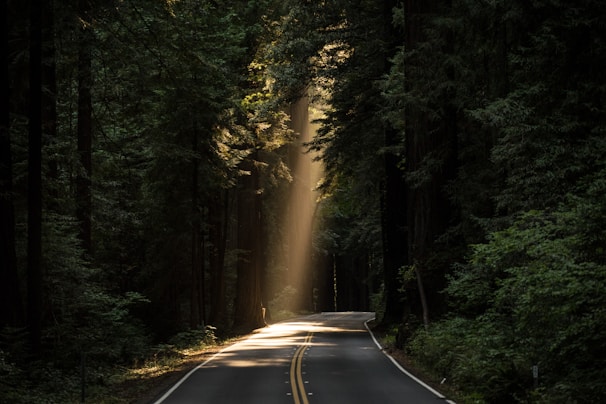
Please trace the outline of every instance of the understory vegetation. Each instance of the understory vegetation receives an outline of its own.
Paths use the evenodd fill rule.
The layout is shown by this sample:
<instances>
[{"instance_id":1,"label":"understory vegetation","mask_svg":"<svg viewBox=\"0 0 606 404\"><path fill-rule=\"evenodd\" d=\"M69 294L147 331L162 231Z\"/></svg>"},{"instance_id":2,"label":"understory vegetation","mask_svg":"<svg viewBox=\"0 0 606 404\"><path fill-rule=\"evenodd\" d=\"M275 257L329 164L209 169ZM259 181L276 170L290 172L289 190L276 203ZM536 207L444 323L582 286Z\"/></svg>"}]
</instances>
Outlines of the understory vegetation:
<instances>
[{"instance_id":1,"label":"understory vegetation","mask_svg":"<svg viewBox=\"0 0 606 404\"><path fill-rule=\"evenodd\" d=\"M44 360L32 361L25 367L21 364L22 358L16 363L11 357L16 353L14 347L9 347L12 355L0 350L0 374L2 378L2 402L18 403L76 403L87 402L103 404L152 401L156 399L185 373L206 359L223 345L232 342L230 338L219 340L215 334L213 327L208 326L202 329L185 331L175 335L164 343L153 345L148 343L138 345L136 340L131 341L139 351L137 356L128 360L120 358L112 363L106 356L94 356L88 348L78 352L70 350L71 355L81 354L78 358L45 357Z\"/></svg>"},{"instance_id":2,"label":"understory vegetation","mask_svg":"<svg viewBox=\"0 0 606 404\"><path fill-rule=\"evenodd\" d=\"M463 391L475 396L481 402L539 402L552 403L591 402L604 394L606 348L602 341L606 334L606 300L602 291L606 281L606 264L586 242L596 238L595 221L604 220L593 215L595 207L575 199L573 207L567 206L554 212L528 211L505 230L492 233L487 243L474 246L468 263L457 270L446 290L452 300L452 311L447 317L416 333L407 344L408 352L425 366Z\"/></svg>"}]
</instances>

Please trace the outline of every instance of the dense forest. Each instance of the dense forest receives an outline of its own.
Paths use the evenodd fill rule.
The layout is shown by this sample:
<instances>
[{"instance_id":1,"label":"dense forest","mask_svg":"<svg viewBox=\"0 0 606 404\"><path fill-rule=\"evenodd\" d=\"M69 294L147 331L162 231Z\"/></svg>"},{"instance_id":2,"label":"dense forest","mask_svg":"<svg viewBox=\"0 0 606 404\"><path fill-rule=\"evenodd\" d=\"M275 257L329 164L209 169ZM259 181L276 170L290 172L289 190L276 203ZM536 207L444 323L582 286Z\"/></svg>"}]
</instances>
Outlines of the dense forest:
<instances>
[{"instance_id":1,"label":"dense forest","mask_svg":"<svg viewBox=\"0 0 606 404\"><path fill-rule=\"evenodd\" d=\"M606 400L606 3L600 0L316 0L31 0L2 2L2 72L0 140L0 402L69 402L78 396L80 364L87 360L89 384L101 383L106 368L133 363L175 336L246 333L285 313L339 310L376 311L381 328L397 331L397 343L417 363L461 392L463 403L590 403ZM322 164L322 176L310 173Z\"/></svg>"}]
</instances>

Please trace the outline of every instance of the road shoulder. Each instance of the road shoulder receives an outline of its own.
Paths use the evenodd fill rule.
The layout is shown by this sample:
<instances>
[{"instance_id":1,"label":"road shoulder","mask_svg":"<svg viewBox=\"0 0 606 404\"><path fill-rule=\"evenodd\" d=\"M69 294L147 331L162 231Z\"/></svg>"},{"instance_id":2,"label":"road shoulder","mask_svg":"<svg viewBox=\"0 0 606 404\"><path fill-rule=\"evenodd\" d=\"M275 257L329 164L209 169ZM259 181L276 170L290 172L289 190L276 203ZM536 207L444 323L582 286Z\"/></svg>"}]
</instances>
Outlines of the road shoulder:
<instances>
[{"instance_id":1,"label":"road shoulder","mask_svg":"<svg viewBox=\"0 0 606 404\"><path fill-rule=\"evenodd\" d=\"M450 397L456 396L456 392L443 380L438 380L430 375L414 364L413 360L408 356L404 350L397 348L391 344L381 343L387 339L388 333L374 325L373 320L365 322L365 325L378 348L405 374L410 377L448 403L452 404L456 404Z\"/></svg>"}]
</instances>

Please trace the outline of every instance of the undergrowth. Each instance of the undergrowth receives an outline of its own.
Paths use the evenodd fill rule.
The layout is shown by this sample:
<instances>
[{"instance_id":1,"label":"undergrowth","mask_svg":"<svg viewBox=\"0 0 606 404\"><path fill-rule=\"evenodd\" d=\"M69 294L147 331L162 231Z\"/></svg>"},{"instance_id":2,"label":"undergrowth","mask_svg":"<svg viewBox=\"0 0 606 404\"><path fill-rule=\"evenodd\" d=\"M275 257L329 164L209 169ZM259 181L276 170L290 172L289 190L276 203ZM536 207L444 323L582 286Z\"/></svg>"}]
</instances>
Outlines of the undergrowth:
<instances>
[{"instance_id":1,"label":"undergrowth","mask_svg":"<svg viewBox=\"0 0 606 404\"><path fill-rule=\"evenodd\" d=\"M100 358L81 355L79 362L66 363L56 360L50 355L42 360L26 360L14 357L10 352L0 349L0 403L22 404L39 403L50 404L55 403L59 404L88 402L102 404L112 404L134 402L143 395L148 394L150 386L156 386L159 379L186 366L189 361L196 361L205 351L222 343L216 336L214 327L208 326L200 329L185 331L174 336L166 343L156 345L148 349L146 354L127 363L111 363Z\"/></svg>"}]
</instances>

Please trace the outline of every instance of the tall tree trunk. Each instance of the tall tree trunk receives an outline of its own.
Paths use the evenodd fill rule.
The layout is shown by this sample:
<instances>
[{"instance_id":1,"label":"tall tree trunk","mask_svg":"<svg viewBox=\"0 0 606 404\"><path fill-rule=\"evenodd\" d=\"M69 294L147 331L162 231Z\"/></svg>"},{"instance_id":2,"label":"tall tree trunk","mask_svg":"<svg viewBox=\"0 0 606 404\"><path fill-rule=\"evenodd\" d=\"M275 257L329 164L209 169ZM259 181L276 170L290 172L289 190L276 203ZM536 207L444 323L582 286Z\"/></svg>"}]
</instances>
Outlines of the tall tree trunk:
<instances>
[{"instance_id":1,"label":"tall tree trunk","mask_svg":"<svg viewBox=\"0 0 606 404\"><path fill-rule=\"evenodd\" d=\"M417 292L421 304L423 321L426 327L429 321L429 311L423 276L423 255L426 251L425 246L428 225L425 220L430 215L435 214L426 202L428 197L427 190L417 187L408 187L407 205L407 224L409 232L408 246L409 264L414 267L417 280ZM419 169L424 156L428 151L426 147L427 139L424 138L429 135L429 125L425 116L409 106L406 110L405 146L406 160L406 171L409 173ZM423 15L434 8L434 1L422 2L422 4L415 0L408 0L404 2L405 24L405 46L407 50L414 50L423 38ZM406 87L408 91L415 85L413 77L407 76L408 80Z\"/></svg>"},{"instance_id":2,"label":"tall tree trunk","mask_svg":"<svg viewBox=\"0 0 606 404\"><path fill-rule=\"evenodd\" d=\"M54 34L54 0L48 0L43 11L44 16L43 20L42 33L44 40L42 51L43 64L42 69L42 83L44 90L42 96L42 102L43 142L44 146L53 145L56 141L56 125L57 119L56 96L57 92L56 75L56 56ZM57 199L59 195L56 182L58 179L58 162L56 158L49 156L48 167L45 184L49 197L45 205L47 209L57 210L58 206Z\"/></svg>"},{"instance_id":3,"label":"tall tree trunk","mask_svg":"<svg viewBox=\"0 0 606 404\"><path fill-rule=\"evenodd\" d=\"M406 219L406 186L399 165L400 157L389 153L384 156L385 172L385 180L383 187L382 207L381 211L384 265L383 269L384 279L385 307L384 317L381 321L386 324L399 323L402 319L404 309L400 290L399 271L407 262L407 243L408 237ZM385 143L386 149L397 144L396 134L394 130L388 128L385 132Z\"/></svg>"},{"instance_id":4,"label":"tall tree trunk","mask_svg":"<svg viewBox=\"0 0 606 404\"><path fill-rule=\"evenodd\" d=\"M203 316L203 309L201 303L201 287L203 275L202 270L203 266L201 262L201 215L199 203L199 170L200 160L198 148L198 134L197 125L194 121L193 127L192 140L193 166L192 169L191 206L191 219L192 223L191 246L191 272L190 295L190 327L194 329L202 325L201 319Z\"/></svg>"},{"instance_id":5,"label":"tall tree trunk","mask_svg":"<svg viewBox=\"0 0 606 404\"><path fill-rule=\"evenodd\" d=\"M335 278L334 255L327 253L320 253L315 256L314 263L314 267L316 270L316 280L315 287L318 289L317 304L316 310L320 311L335 311Z\"/></svg>"},{"instance_id":6,"label":"tall tree trunk","mask_svg":"<svg viewBox=\"0 0 606 404\"><path fill-rule=\"evenodd\" d=\"M77 147L81 166L76 179L77 218L80 224L80 238L82 247L86 254L90 255L92 250L91 231L91 219L92 207L91 186L92 164L92 97L91 93L92 81L92 57L91 53L92 31L89 25L91 21L90 16L91 11L90 0L78 0L78 10L82 25L80 29L78 49L78 107L77 130Z\"/></svg>"},{"instance_id":7,"label":"tall tree trunk","mask_svg":"<svg viewBox=\"0 0 606 404\"><path fill-rule=\"evenodd\" d=\"M407 107L405 144L406 154L406 170L410 173L419 170L429 178L408 188L409 197L407 201L409 237L409 264L414 267L418 285L417 290L420 301L423 321L426 327L430 319L430 308L438 307L439 292L445 285L445 272L447 268L429 267L428 261L434 250L435 241L447 229L453 216L453 208L444 188L456 174L457 158L457 116L455 108L450 104L450 98L454 95L445 92L429 106L442 114L439 120L411 104ZM422 42L427 40L424 29L439 8L439 0L420 2L411 0L405 2L405 48L409 51L415 51ZM407 91L416 86L429 86L431 79L420 66L410 66L415 62L409 62L407 73ZM444 53L435 57L445 57L452 49L452 39L447 32L444 37L446 45L442 49ZM426 166L427 157L440 160L439 168ZM450 80L454 80L454 72L448 68L444 75ZM442 6L449 7L449 0L441 1Z\"/></svg>"},{"instance_id":8,"label":"tall tree trunk","mask_svg":"<svg viewBox=\"0 0 606 404\"><path fill-rule=\"evenodd\" d=\"M226 191L217 191L210 199L208 209L209 235L210 294L211 305L210 310L209 323L220 328L227 326L225 291L226 289L224 271L224 263L226 243L228 208L228 196Z\"/></svg>"},{"instance_id":9,"label":"tall tree trunk","mask_svg":"<svg viewBox=\"0 0 606 404\"><path fill-rule=\"evenodd\" d=\"M384 317L381 321L385 324L397 323L401 321L404 311L404 306L400 290L399 271L408 261L407 249L408 237L406 219L406 186L400 166L401 157L391 152L385 152L384 159L385 180L382 185L381 212L384 265L383 270L384 279L385 307ZM385 65L386 74L391 66L387 61L391 58L401 42L392 24L393 9L396 5L396 1L385 1L383 7L383 16L385 23L384 39L388 46ZM400 144L400 140L397 131L390 127L386 127L384 133L384 143L386 151Z\"/></svg>"},{"instance_id":10,"label":"tall tree trunk","mask_svg":"<svg viewBox=\"0 0 606 404\"><path fill-rule=\"evenodd\" d=\"M417 291L420 301L424 325L427 327L429 323L429 307L423 278L425 260L428 249L430 218L435 213L432 209L427 187L409 189L407 219L410 237L408 248L410 260L409 264L413 266L417 282ZM418 169L424 152L422 136L419 132L420 127L413 123L407 131L406 137L407 163L410 170ZM417 126L413 129L413 125Z\"/></svg>"},{"instance_id":11,"label":"tall tree trunk","mask_svg":"<svg viewBox=\"0 0 606 404\"><path fill-rule=\"evenodd\" d=\"M263 203L260 196L259 207L259 238L258 242L259 254L259 261L261 276L261 304L263 308L263 319L266 323L271 321L271 313L269 313L268 303L271 299L269 283L271 282L270 273L268 265L268 254L269 248L268 233L266 217L262 212Z\"/></svg>"},{"instance_id":12,"label":"tall tree trunk","mask_svg":"<svg viewBox=\"0 0 606 404\"><path fill-rule=\"evenodd\" d=\"M13 182L10 131L10 102L8 44L7 2L3 0L0 9L0 15L2 15L0 61L1 70L0 77L0 193L0 330L6 325L15 326L23 325L23 308L20 293L16 257L15 234L15 224L12 186Z\"/></svg>"},{"instance_id":13,"label":"tall tree trunk","mask_svg":"<svg viewBox=\"0 0 606 404\"><path fill-rule=\"evenodd\" d=\"M39 356L41 350L42 315L43 297L42 246L41 232L42 210L42 175L41 171L42 125L42 34L41 30L43 2L39 0L30 0L30 56L29 65L30 78L28 154L28 237L27 254L28 258L27 267L27 322L32 353Z\"/></svg>"},{"instance_id":14,"label":"tall tree trunk","mask_svg":"<svg viewBox=\"0 0 606 404\"><path fill-rule=\"evenodd\" d=\"M200 252L200 224L199 223L192 223L191 252L191 262L190 295L190 328L195 329L204 323L201 320L202 315L200 302L201 296L201 273Z\"/></svg>"},{"instance_id":15,"label":"tall tree trunk","mask_svg":"<svg viewBox=\"0 0 606 404\"><path fill-rule=\"evenodd\" d=\"M199 264L199 271L198 294L197 302L198 306L198 324L204 326L207 324L206 315L206 299L205 272L206 267L205 248L205 241L204 234L200 233L200 241L198 258Z\"/></svg>"},{"instance_id":16,"label":"tall tree trunk","mask_svg":"<svg viewBox=\"0 0 606 404\"><path fill-rule=\"evenodd\" d=\"M241 176L241 187L238 194L238 248L241 252L237 265L237 291L234 324L235 329L246 332L265 325L262 312L262 299L261 288L262 270L260 266L260 238L259 233L261 226L261 203L259 191L259 173L255 163L258 155L255 151L243 164L242 169L250 172L250 175Z\"/></svg>"},{"instance_id":17,"label":"tall tree trunk","mask_svg":"<svg viewBox=\"0 0 606 404\"><path fill-rule=\"evenodd\" d=\"M427 303L427 299L425 291L425 286L423 281L423 277L422 273L415 264L415 275L417 282L418 291L422 307L422 315L423 323L426 330L429 326L429 307Z\"/></svg>"}]
</instances>

